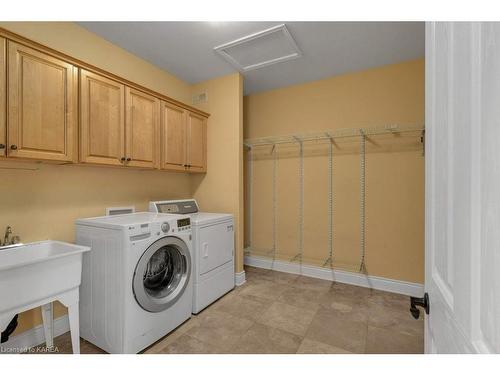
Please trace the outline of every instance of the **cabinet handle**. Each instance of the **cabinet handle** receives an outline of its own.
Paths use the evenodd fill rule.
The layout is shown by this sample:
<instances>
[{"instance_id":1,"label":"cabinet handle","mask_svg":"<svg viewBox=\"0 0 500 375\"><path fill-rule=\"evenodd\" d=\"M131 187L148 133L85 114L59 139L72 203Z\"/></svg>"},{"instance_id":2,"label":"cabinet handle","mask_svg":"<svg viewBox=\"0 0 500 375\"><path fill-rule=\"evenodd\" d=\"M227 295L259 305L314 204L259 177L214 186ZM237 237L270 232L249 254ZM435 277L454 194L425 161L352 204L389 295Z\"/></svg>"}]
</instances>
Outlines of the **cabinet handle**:
<instances>
[{"instance_id":1,"label":"cabinet handle","mask_svg":"<svg viewBox=\"0 0 500 375\"><path fill-rule=\"evenodd\" d=\"M0 149L5 149L5 145L4 144L0 144Z\"/></svg>"},{"instance_id":2,"label":"cabinet handle","mask_svg":"<svg viewBox=\"0 0 500 375\"><path fill-rule=\"evenodd\" d=\"M131 161L131 158L126 158L126 161L129 162Z\"/></svg>"},{"instance_id":3,"label":"cabinet handle","mask_svg":"<svg viewBox=\"0 0 500 375\"><path fill-rule=\"evenodd\" d=\"M120 160L121 161L123 162L127 159L125 157L121 157Z\"/></svg>"},{"instance_id":4,"label":"cabinet handle","mask_svg":"<svg viewBox=\"0 0 500 375\"><path fill-rule=\"evenodd\" d=\"M14 144L10 146L11 150L17 150L17 146Z\"/></svg>"}]
</instances>

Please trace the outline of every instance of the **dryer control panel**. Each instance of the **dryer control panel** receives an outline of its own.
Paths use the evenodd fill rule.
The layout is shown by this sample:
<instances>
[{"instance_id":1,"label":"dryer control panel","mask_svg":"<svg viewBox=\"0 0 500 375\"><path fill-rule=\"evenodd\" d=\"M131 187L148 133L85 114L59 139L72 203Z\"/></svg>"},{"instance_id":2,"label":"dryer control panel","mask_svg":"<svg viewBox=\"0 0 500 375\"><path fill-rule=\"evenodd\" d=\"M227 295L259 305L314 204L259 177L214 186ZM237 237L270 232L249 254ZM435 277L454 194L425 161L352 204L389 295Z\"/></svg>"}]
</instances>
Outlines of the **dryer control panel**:
<instances>
[{"instance_id":1,"label":"dryer control panel","mask_svg":"<svg viewBox=\"0 0 500 375\"><path fill-rule=\"evenodd\" d=\"M187 200L169 201L162 201L150 202L149 207L150 212L164 213L177 214L190 214L199 212L199 209L196 200L192 199Z\"/></svg>"}]
</instances>

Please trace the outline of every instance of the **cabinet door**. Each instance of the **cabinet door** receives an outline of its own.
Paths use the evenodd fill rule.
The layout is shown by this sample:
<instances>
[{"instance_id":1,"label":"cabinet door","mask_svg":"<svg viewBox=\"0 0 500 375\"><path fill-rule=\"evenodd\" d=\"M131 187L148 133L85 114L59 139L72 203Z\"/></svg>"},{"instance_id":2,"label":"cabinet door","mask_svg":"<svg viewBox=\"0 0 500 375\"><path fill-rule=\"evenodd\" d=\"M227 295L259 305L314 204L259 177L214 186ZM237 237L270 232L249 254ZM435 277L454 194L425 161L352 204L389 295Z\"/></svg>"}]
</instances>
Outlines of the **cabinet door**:
<instances>
[{"instance_id":1,"label":"cabinet door","mask_svg":"<svg viewBox=\"0 0 500 375\"><path fill-rule=\"evenodd\" d=\"M207 119L204 117L188 111L187 119L188 117L187 150L187 158L188 170L191 172L206 172L206 133Z\"/></svg>"},{"instance_id":2,"label":"cabinet door","mask_svg":"<svg viewBox=\"0 0 500 375\"><path fill-rule=\"evenodd\" d=\"M125 153L127 160L126 164L130 166L151 168L158 167L159 153L159 122L160 102L157 98L132 88L126 87L126 148Z\"/></svg>"},{"instance_id":3,"label":"cabinet door","mask_svg":"<svg viewBox=\"0 0 500 375\"><path fill-rule=\"evenodd\" d=\"M162 116L162 127L161 136L162 152L161 165L162 169L179 170L186 170L186 110L166 102L162 102L161 108Z\"/></svg>"},{"instance_id":4,"label":"cabinet door","mask_svg":"<svg viewBox=\"0 0 500 375\"><path fill-rule=\"evenodd\" d=\"M6 108L6 41L4 38L0 38L0 157L5 156L6 152L6 115L7 117Z\"/></svg>"},{"instance_id":5,"label":"cabinet door","mask_svg":"<svg viewBox=\"0 0 500 375\"><path fill-rule=\"evenodd\" d=\"M94 73L81 69L81 110L80 158L81 162L111 165L122 165L125 160L125 114L124 85Z\"/></svg>"},{"instance_id":6,"label":"cabinet door","mask_svg":"<svg viewBox=\"0 0 500 375\"><path fill-rule=\"evenodd\" d=\"M25 46L12 42L8 42L8 139L7 150L8 156L26 158L65 161L76 159L77 133L77 68L70 64L58 59Z\"/></svg>"}]
</instances>

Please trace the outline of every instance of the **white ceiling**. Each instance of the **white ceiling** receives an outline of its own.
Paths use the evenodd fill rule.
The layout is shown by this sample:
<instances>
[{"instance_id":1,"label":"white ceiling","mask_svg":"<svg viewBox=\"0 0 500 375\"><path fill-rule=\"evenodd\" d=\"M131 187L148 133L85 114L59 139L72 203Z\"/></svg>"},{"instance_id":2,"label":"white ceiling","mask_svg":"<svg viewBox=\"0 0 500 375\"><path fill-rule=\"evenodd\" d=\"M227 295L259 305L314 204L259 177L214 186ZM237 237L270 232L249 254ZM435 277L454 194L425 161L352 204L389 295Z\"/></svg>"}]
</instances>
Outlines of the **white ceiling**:
<instances>
[{"instance_id":1,"label":"white ceiling","mask_svg":"<svg viewBox=\"0 0 500 375\"><path fill-rule=\"evenodd\" d=\"M265 67L244 73L244 92L248 94L320 79L336 75L404 61L424 56L425 45L424 22L80 22L80 25L119 46L190 83L196 83L235 72L235 68L213 51L214 47L279 24L285 23L303 54L301 58Z\"/></svg>"}]
</instances>

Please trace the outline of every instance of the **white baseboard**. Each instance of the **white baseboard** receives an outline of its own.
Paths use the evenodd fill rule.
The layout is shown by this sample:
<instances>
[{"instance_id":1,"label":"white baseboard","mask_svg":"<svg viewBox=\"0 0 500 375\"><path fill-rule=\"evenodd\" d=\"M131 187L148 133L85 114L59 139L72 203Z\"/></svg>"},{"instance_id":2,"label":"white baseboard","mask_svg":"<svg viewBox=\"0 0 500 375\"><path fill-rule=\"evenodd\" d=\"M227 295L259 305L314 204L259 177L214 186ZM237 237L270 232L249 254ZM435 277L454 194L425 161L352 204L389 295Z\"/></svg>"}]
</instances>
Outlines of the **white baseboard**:
<instances>
[{"instance_id":1,"label":"white baseboard","mask_svg":"<svg viewBox=\"0 0 500 375\"><path fill-rule=\"evenodd\" d=\"M316 266L294 263L255 256L244 256L244 264L250 266L295 274L332 281L364 287L390 292L411 296L422 296L424 292L424 286L421 284L362 274L348 271L328 269Z\"/></svg>"},{"instance_id":2,"label":"white baseboard","mask_svg":"<svg viewBox=\"0 0 500 375\"><path fill-rule=\"evenodd\" d=\"M45 336L42 324L20 334L10 337L8 341L0 345L0 353L8 353L12 354L24 351L29 348L39 345L45 342ZM70 331L68 315L64 315L54 319L54 338Z\"/></svg>"},{"instance_id":3,"label":"white baseboard","mask_svg":"<svg viewBox=\"0 0 500 375\"><path fill-rule=\"evenodd\" d=\"M242 272L235 273L235 284L236 286L240 286L244 284L246 281L246 276L245 271L240 271Z\"/></svg>"}]
</instances>

